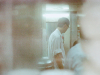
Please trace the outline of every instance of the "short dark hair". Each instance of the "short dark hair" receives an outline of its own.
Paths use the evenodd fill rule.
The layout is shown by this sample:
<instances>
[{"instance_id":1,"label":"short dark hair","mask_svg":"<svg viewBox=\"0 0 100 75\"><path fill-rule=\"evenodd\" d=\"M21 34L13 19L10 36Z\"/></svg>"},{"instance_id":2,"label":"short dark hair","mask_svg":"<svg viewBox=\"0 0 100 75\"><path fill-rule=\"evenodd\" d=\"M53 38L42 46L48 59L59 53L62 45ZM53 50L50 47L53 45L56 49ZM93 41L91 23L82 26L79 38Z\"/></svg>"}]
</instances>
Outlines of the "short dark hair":
<instances>
[{"instance_id":1,"label":"short dark hair","mask_svg":"<svg viewBox=\"0 0 100 75\"><path fill-rule=\"evenodd\" d=\"M74 47L78 42L79 41L75 41L73 44Z\"/></svg>"},{"instance_id":2,"label":"short dark hair","mask_svg":"<svg viewBox=\"0 0 100 75\"><path fill-rule=\"evenodd\" d=\"M66 23L69 27L69 20L67 18L63 17L62 19L61 17L58 21L58 27L63 27Z\"/></svg>"}]
</instances>

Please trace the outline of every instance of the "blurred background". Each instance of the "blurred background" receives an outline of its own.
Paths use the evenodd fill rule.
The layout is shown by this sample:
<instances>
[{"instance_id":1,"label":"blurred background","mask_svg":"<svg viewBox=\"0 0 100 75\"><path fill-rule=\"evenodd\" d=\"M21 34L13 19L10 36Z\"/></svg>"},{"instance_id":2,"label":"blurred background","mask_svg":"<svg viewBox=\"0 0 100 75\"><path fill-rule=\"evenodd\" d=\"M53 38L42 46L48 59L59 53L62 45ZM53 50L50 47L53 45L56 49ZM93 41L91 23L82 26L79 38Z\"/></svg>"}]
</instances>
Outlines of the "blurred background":
<instances>
[{"instance_id":1,"label":"blurred background","mask_svg":"<svg viewBox=\"0 0 100 75\"><path fill-rule=\"evenodd\" d=\"M84 17L84 14L82 14L81 8L83 4L86 1L82 0L0 0L0 71L1 71L0 73L8 72L9 70L16 69L29 68L33 69L36 68L44 70L47 68L53 67L52 66L52 59L51 61L49 57L48 44L48 40L51 33L55 30L57 26L57 22L59 18L64 17L68 18L70 21L70 25L66 33L64 33L62 39L63 37L64 46L66 54L73 45L73 44L76 40L79 41L80 37L80 25L79 21L80 17Z\"/></svg>"}]
</instances>

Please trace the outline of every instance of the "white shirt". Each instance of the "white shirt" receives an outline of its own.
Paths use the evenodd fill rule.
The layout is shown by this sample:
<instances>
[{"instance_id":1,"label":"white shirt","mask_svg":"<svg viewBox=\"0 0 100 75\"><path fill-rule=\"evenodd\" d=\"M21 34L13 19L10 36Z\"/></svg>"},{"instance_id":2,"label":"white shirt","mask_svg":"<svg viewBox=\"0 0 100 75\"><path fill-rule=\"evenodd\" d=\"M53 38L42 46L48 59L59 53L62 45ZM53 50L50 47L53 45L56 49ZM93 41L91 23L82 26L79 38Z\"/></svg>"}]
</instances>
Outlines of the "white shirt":
<instances>
[{"instance_id":1,"label":"white shirt","mask_svg":"<svg viewBox=\"0 0 100 75\"><path fill-rule=\"evenodd\" d=\"M69 67L69 69L74 69L74 71L79 72L83 70L83 61L85 60L86 56L84 52L82 51L81 44L79 43L77 44L70 49L67 55L66 64L64 65Z\"/></svg>"},{"instance_id":2,"label":"white shirt","mask_svg":"<svg viewBox=\"0 0 100 75\"><path fill-rule=\"evenodd\" d=\"M64 62L65 57L65 53L64 49L62 36L61 32L57 29L50 35L48 43L48 45L49 57L54 60L54 64L55 68L59 68L58 67L55 60L54 59L54 55L59 54L57 53L62 53L63 59L63 64Z\"/></svg>"}]
</instances>

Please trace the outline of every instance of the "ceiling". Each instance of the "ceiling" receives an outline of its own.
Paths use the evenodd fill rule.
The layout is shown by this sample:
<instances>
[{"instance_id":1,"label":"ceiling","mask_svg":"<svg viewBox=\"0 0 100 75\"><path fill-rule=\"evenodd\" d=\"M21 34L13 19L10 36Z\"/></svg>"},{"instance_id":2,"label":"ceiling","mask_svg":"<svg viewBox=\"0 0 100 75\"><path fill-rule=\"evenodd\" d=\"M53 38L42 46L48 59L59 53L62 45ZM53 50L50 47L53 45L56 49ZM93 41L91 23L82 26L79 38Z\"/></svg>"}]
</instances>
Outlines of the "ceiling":
<instances>
[{"instance_id":1,"label":"ceiling","mask_svg":"<svg viewBox=\"0 0 100 75\"><path fill-rule=\"evenodd\" d=\"M46 11L68 11L69 9L69 5L59 4L46 4Z\"/></svg>"}]
</instances>

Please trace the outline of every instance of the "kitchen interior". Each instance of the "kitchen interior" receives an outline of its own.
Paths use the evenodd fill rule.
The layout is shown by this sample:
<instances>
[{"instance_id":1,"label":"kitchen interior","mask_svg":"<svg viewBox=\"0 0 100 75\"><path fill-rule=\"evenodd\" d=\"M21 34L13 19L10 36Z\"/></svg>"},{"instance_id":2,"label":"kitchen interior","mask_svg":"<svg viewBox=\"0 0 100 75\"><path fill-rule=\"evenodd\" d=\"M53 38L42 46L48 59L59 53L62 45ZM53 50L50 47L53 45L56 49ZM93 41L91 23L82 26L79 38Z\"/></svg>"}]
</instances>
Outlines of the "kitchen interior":
<instances>
[{"instance_id":1,"label":"kitchen interior","mask_svg":"<svg viewBox=\"0 0 100 75\"><path fill-rule=\"evenodd\" d=\"M68 18L70 22L70 25L66 33L63 34L63 41L66 54L73 45L73 44L75 41L80 39L80 27L79 18L84 16L81 11L81 8L83 4L83 1L81 0L71 0L67 1L61 0L63 1L57 0L59 1L55 0L42 1L28 0L0 0L0 33L1 37L0 41L1 49L1 56L0 66L3 66L4 68L0 67L0 69L2 72L6 70L6 71L10 69L28 68L32 68L36 67L40 69L43 70L48 69L52 69L52 61L49 57L48 44L48 40L51 33L55 30L57 26L57 22L59 18L64 17ZM2 58L3 57L7 60L4 60ZM37 65L33 65L38 62L38 63ZM3 60L5 63L2 63ZM2 65L7 64L4 66ZM9 63L6 62L10 61L9 62ZM8 68L5 68L6 66ZM36 66L38 65L38 67Z\"/></svg>"}]
</instances>

